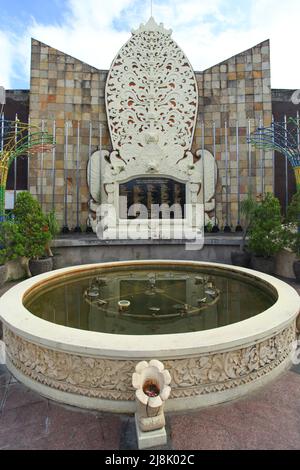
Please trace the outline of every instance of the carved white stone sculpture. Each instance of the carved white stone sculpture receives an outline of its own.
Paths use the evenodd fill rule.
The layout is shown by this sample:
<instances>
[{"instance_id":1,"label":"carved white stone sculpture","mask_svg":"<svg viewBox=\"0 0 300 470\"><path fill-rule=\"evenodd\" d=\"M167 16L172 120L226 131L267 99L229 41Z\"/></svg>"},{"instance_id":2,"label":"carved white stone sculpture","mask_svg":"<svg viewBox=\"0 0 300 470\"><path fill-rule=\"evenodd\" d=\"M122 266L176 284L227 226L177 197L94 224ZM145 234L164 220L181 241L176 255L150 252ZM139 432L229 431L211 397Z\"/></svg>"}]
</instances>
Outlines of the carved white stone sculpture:
<instances>
[{"instance_id":1,"label":"carved white stone sculpture","mask_svg":"<svg viewBox=\"0 0 300 470\"><path fill-rule=\"evenodd\" d=\"M145 361L138 363L135 369L135 372L132 377L132 386L136 389L137 413L136 413L138 425L141 431L146 432L163 428L165 425L165 421L163 409L165 401L168 399L171 391L170 383L171 381L171 377L168 371L164 367L163 363L157 360L151 360L149 363Z\"/></svg>"},{"instance_id":2,"label":"carved white stone sculpture","mask_svg":"<svg viewBox=\"0 0 300 470\"><path fill-rule=\"evenodd\" d=\"M105 94L107 115L113 151L95 152L90 160L88 168L88 182L92 199L90 209L94 214L90 216L90 223L95 232L99 217L95 217L95 213L100 204L110 204L116 208L118 219L119 199L119 185L137 177L154 176L171 178L186 185L186 204L196 204L208 203L206 210L214 210L214 185L215 163L212 155L205 151L203 164L200 150L195 156L191 151L198 110L198 95L197 84L193 70L185 54L171 38L171 30L166 30L162 24L157 25L152 16L147 24L132 32L132 36L119 52L113 62L108 75ZM105 232L114 226L113 222L108 221L101 229ZM206 177L207 189L203 195L203 178ZM119 220L117 222L126 226L127 222ZM148 220L143 222L148 228ZM191 229L195 222L191 221Z\"/></svg>"}]
</instances>

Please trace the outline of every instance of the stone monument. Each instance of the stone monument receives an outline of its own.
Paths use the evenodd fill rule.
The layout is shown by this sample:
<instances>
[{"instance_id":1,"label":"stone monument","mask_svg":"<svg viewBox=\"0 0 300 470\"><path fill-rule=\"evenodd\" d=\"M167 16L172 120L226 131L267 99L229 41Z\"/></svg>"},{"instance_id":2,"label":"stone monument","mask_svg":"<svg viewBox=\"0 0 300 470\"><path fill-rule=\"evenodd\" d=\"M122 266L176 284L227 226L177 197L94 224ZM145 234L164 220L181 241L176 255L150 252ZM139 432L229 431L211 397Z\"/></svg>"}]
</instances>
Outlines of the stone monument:
<instances>
[{"instance_id":1,"label":"stone monument","mask_svg":"<svg viewBox=\"0 0 300 470\"><path fill-rule=\"evenodd\" d=\"M136 219L140 232L149 233L149 220L155 238L163 238L166 227L165 219L169 219L174 231L184 223L184 238L193 238L196 231L202 230L204 213L198 218L200 210L210 211L214 209L215 162L213 156L206 150L191 151L198 110L198 90L194 72L186 56L171 37L171 31L157 24L152 16L146 25L142 25L132 32L132 37L121 49L112 63L107 79L105 94L107 115L113 151L99 150L92 155L87 170L89 188L91 194L89 224L103 238L127 238L129 224ZM157 208L166 207L171 208L171 216L161 214L159 209L153 212L153 206ZM109 207L114 209L115 213L104 217L103 209ZM206 181L204 195L203 186L204 177Z\"/></svg>"}]
</instances>

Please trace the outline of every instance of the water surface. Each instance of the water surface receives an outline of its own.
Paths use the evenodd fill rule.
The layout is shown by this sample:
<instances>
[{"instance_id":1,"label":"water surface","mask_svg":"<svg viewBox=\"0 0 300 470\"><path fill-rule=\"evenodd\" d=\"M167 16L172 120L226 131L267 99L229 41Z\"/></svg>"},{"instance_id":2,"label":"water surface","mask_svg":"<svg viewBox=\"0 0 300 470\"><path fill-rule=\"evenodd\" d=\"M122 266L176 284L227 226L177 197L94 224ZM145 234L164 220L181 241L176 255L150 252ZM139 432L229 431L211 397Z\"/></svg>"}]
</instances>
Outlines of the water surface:
<instances>
[{"instance_id":1,"label":"water surface","mask_svg":"<svg viewBox=\"0 0 300 470\"><path fill-rule=\"evenodd\" d=\"M244 277L225 276L223 271L210 273L207 269L166 268L157 269L143 269L139 268L122 270L111 269L77 277L71 276L41 289L26 298L25 307L35 315L50 322L78 329L117 334L145 335L192 332L220 327L244 320L262 312L274 304L275 298L264 288L251 282ZM129 308L121 311L118 304L121 299L131 302Z\"/></svg>"}]
</instances>

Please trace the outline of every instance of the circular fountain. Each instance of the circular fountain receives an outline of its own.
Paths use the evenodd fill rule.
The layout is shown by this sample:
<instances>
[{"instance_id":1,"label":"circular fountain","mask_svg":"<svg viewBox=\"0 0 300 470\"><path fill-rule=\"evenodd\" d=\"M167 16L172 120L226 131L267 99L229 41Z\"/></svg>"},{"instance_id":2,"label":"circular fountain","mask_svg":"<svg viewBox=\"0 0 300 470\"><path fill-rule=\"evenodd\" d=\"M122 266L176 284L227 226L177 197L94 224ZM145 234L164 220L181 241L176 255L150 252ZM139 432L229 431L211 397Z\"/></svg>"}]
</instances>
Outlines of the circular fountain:
<instances>
[{"instance_id":1,"label":"circular fountain","mask_svg":"<svg viewBox=\"0 0 300 470\"><path fill-rule=\"evenodd\" d=\"M131 376L140 360L162 359L172 378L172 391L166 410L192 409L233 399L243 395L273 379L290 365L296 330L296 321L299 311L299 296L293 288L276 278L248 269L212 263L155 260L106 263L71 267L44 274L22 282L4 294L0 300L0 317L3 321L8 367L17 378L31 388L52 399L69 404L87 408L121 412L132 412L135 408Z\"/></svg>"}]
</instances>

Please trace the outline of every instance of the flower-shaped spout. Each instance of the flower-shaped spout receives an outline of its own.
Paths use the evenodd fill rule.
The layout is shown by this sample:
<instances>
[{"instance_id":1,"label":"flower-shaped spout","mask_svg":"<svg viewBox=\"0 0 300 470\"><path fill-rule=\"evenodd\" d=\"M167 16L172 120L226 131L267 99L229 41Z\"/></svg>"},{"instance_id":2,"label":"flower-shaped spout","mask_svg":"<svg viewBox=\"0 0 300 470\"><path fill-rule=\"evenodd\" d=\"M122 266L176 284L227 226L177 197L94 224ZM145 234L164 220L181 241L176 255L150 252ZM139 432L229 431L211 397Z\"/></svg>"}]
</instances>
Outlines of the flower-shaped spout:
<instances>
[{"instance_id":1,"label":"flower-shaped spout","mask_svg":"<svg viewBox=\"0 0 300 470\"><path fill-rule=\"evenodd\" d=\"M142 404L151 408L156 408L161 407L168 398L172 389L169 385L171 381L171 377L169 371L165 369L163 364L159 361L154 359L149 362L141 361L136 367L132 377L132 384L136 391L136 399Z\"/></svg>"}]
</instances>

